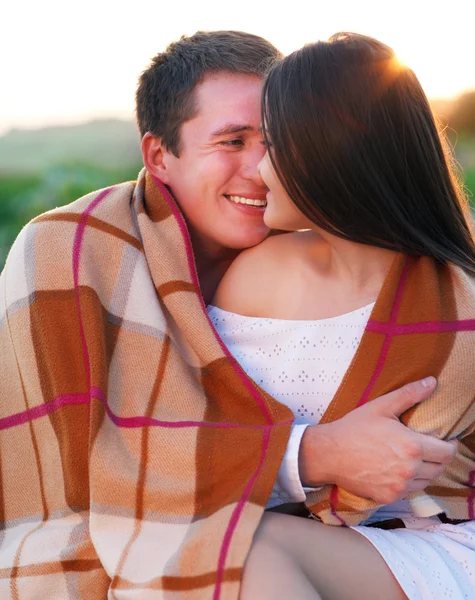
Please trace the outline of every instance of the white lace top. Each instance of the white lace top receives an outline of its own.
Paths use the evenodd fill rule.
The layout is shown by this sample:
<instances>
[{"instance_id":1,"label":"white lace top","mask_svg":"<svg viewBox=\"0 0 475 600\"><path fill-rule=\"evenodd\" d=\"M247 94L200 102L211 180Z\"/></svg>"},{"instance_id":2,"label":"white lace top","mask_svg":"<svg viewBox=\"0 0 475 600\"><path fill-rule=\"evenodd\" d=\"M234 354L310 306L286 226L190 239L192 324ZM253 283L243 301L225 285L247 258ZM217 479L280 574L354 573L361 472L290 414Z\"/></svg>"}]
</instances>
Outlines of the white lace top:
<instances>
[{"instance_id":1,"label":"white lace top","mask_svg":"<svg viewBox=\"0 0 475 600\"><path fill-rule=\"evenodd\" d=\"M337 390L359 344L374 303L337 317L318 320L289 320L247 317L209 306L208 311L211 320L225 344L249 376L263 388L293 411L295 419L288 445L275 486L268 503L268 508L289 502L299 502L305 500L305 489L301 485L298 469L298 454L301 439L306 427L318 423ZM378 511L377 520L411 513L406 502L387 507L384 516Z\"/></svg>"}]
</instances>

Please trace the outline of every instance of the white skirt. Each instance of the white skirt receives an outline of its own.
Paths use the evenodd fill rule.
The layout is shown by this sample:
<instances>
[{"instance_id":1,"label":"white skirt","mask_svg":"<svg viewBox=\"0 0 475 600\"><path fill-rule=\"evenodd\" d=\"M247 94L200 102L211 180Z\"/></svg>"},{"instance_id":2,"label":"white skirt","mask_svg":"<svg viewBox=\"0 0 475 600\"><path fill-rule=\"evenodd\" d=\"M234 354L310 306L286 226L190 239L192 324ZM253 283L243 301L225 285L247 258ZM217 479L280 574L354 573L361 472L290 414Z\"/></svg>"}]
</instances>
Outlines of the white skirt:
<instances>
[{"instance_id":1,"label":"white skirt","mask_svg":"<svg viewBox=\"0 0 475 600\"><path fill-rule=\"evenodd\" d=\"M475 521L453 525L441 523L437 518L425 519L415 519L405 520L407 528L384 530L371 527L359 526L351 527L369 540L382 556L407 596L409 600L475 600Z\"/></svg>"}]
</instances>

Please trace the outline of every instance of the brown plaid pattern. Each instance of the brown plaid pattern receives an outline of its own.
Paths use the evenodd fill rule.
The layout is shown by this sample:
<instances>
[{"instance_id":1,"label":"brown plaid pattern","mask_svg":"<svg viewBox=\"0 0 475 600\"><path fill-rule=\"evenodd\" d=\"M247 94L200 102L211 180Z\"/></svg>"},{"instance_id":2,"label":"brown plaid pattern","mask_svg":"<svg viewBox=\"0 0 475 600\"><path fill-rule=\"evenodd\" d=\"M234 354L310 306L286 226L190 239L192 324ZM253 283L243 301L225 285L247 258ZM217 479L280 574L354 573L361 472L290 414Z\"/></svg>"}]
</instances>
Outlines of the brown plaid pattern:
<instances>
[{"instance_id":1,"label":"brown plaid pattern","mask_svg":"<svg viewBox=\"0 0 475 600\"><path fill-rule=\"evenodd\" d=\"M291 412L257 388L228 353L210 323L200 295L189 238L182 218L168 192L142 173L137 184L127 183L93 194L37 218L22 231L11 252L0 281L0 447L2 534L0 550L0 599L9 599L201 598L237 598L242 567L284 453L292 419Z\"/></svg>"},{"instance_id":2,"label":"brown plaid pattern","mask_svg":"<svg viewBox=\"0 0 475 600\"><path fill-rule=\"evenodd\" d=\"M284 454L293 413L257 387L229 354L209 322L199 289L190 241L183 218L166 189L143 172L136 183L125 183L93 194L37 218L23 230L12 249L0 281L0 505L2 520L0 555L0 599L48 599L237 599L244 562ZM440 378L439 390L430 401L408 415L407 422L416 429L462 438L459 456L421 500L442 502L449 517L473 518L474 472L474 389L472 372L474 287L472 280L456 269L436 266L429 259L400 259L395 265L375 308L357 355L323 420L333 420L361 403L419 376L434 374ZM327 522L358 522L373 505L329 486L307 503ZM427 323L449 323L440 330L406 332L408 324L428 327Z\"/></svg>"},{"instance_id":3,"label":"brown plaid pattern","mask_svg":"<svg viewBox=\"0 0 475 600\"><path fill-rule=\"evenodd\" d=\"M425 491L412 494L409 498L415 514L424 517L443 512L451 519L475 519L475 280L458 267L439 264L427 257L410 257L398 255L393 264L372 313L355 356L336 394L320 423L336 420L355 408L409 382L431 375L438 377L437 391L427 400L403 415L403 422L415 430L444 439L459 438L459 450L453 461L446 467L443 475L432 483ZM356 525L371 515L378 507L373 501L360 498L335 486L326 486L323 490L308 494L306 505L326 523L337 525Z\"/></svg>"}]
</instances>

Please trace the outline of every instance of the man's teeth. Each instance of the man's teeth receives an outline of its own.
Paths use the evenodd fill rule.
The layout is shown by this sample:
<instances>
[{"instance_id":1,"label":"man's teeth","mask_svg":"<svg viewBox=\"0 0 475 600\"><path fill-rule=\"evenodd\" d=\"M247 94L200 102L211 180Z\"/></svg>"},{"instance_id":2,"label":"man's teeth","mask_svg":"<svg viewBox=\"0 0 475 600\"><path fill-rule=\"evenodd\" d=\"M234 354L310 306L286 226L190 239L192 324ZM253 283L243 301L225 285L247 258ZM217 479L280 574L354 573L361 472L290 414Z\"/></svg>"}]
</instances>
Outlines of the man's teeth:
<instances>
[{"instance_id":1,"label":"man's teeth","mask_svg":"<svg viewBox=\"0 0 475 600\"><path fill-rule=\"evenodd\" d=\"M232 201L239 204L244 204L248 205L261 207L265 207L267 204L266 200L251 199L243 197L229 195L228 198Z\"/></svg>"}]
</instances>

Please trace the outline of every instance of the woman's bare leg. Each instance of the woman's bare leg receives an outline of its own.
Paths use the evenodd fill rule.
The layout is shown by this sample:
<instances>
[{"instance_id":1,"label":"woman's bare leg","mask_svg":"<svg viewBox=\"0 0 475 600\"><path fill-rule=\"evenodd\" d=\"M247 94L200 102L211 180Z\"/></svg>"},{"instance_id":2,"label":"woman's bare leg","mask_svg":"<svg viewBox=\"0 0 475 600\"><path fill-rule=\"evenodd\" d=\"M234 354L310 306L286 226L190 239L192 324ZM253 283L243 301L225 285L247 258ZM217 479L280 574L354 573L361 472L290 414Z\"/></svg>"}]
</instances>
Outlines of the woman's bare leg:
<instances>
[{"instance_id":1,"label":"woman's bare leg","mask_svg":"<svg viewBox=\"0 0 475 600\"><path fill-rule=\"evenodd\" d=\"M253 544L245 566L240 596L240 600L321 600L320 596L316 591L314 586L306 575L287 552L282 550L275 545L268 544L266 540L260 540Z\"/></svg>"},{"instance_id":2,"label":"woman's bare leg","mask_svg":"<svg viewBox=\"0 0 475 600\"><path fill-rule=\"evenodd\" d=\"M357 532L347 528L330 527L312 520L274 513L265 513L257 532L244 571L241 600L295 599L300 600L358 600L362 598L366 600L405 600L406 596L382 558L372 544Z\"/></svg>"}]
</instances>

